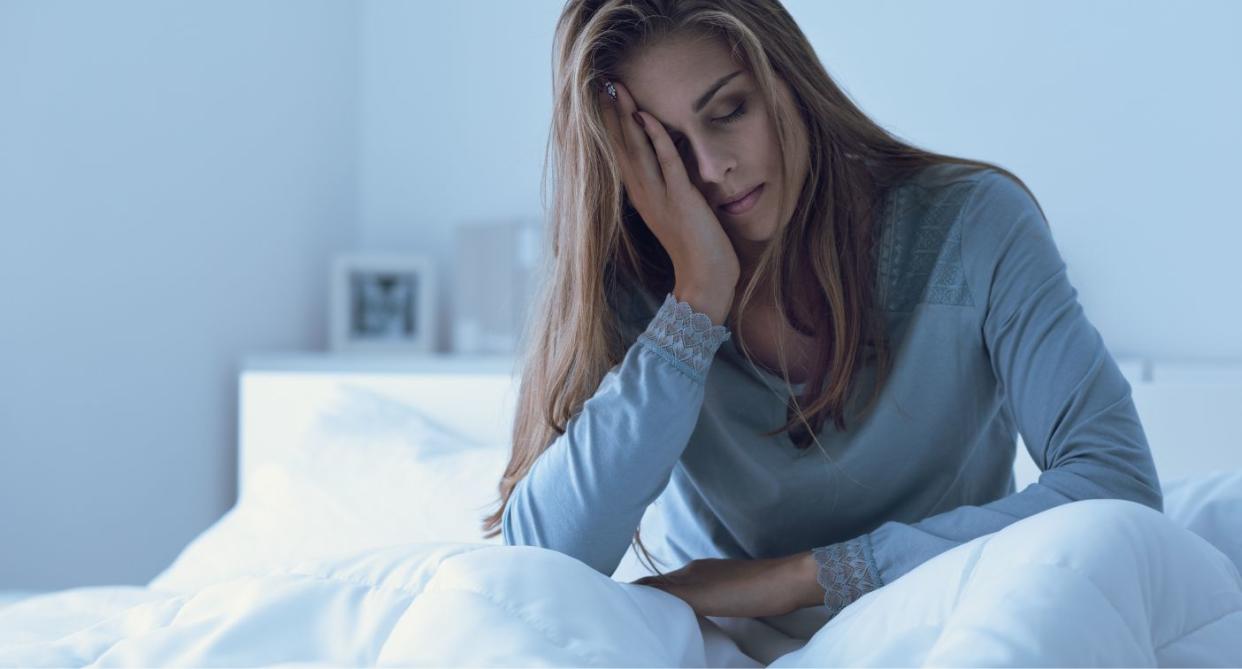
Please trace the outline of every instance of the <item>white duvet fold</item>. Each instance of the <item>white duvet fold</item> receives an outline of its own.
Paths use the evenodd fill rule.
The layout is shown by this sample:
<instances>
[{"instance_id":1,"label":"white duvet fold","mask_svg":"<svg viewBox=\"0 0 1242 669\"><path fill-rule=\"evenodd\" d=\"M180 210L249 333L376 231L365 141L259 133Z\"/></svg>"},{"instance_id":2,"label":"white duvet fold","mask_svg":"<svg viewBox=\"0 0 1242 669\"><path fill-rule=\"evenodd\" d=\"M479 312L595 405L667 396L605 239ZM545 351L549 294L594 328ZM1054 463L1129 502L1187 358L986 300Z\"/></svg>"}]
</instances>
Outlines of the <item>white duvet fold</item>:
<instances>
[{"instance_id":1,"label":"white duvet fold","mask_svg":"<svg viewBox=\"0 0 1242 669\"><path fill-rule=\"evenodd\" d=\"M264 575L222 581L186 595L173 595L140 604L55 641L0 647L0 666L121 666L432 665L457 666L534 665L573 666L704 666L703 645L696 617L685 602L655 589L615 582L568 556L540 548L453 543L400 545L364 551L348 558L306 563ZM17 610L2 610L0 622L16 618Z\"/></svg>"},{"instance_id":2,"label":"white duvet fold","mask_svg":"<svg viewBox=\"0 0 1242 669\"><path fill-rule=\"evenodd\" d=\"M831 620L801 649L783 656L769 666L780 667L840 665L1007 666L1235 666L1242 662L1242 580L1236 565L1210 543L1145 506L1119 500L1088 500L1056 507L942 554L894 582L862 598Z\"/></svg>"},{"instance_id":3,"label":"white duvet fold","mask_svg":"<svg viewBox=\"0 0 1242 669\"><path fill-rule=\"evenodd\" d=\"M188 594L146 592L145 599L53 639L30 634L20 643L0 644L0 666L318 666L322 665L551 666L702 666L731 659L714 652L705 654L702 622L685 602L659 590L613 580L562 554L540 548L451 543L399 545L275 569L265 574L220 581ZM969 666L1242 666L1242 581L1237 566L1211 543L1149 508L1118 500L1090 500L1057 507L948 551L851 605L798 649L759 661L780 667L840 665ZM0 626L23 624L21 619L89 595L69 591L0 609ZM734 658L740 666L750 661L738 651Z\"/></svg>"}]
</instances>

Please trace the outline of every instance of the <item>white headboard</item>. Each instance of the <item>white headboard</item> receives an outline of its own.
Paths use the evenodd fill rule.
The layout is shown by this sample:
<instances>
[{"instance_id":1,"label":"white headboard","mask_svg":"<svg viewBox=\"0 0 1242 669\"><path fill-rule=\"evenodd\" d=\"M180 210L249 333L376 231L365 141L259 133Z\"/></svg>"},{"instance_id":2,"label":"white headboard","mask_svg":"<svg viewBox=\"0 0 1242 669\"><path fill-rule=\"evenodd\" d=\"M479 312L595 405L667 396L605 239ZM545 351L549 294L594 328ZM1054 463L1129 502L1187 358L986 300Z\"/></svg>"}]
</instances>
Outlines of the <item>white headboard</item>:
<instances>
[{"instance_id":1,"label":"white headboard","mask_svg":"<svg viewBox=\"0 0 1242 669\"><path fill-rule=\"evenodd\" d=\"M516 360L505 356L353 356L326 354L256 355L244 360L240 376L239 492L245 490L245 474L261 462L286 462L313 424L318 412L346 387L361 388L415 408L444 426L483 444L508 446L517 392ZM1242 467L1242 438L1237 437L1235 417L1242 413L1242 364L1168 363L1119 358L1118 363L1128 380L1163 483L1186 476ZM1018 490L1037 479L1039 472L1020 443L1015 468Z\"/></svg>"},{"instance_id":2,"label":"white headboard","mask_svg":"<svg viewBox=\"0 0 1242 669\"><path fill-rule=\"evenodd\" d=\"M440 425L484 445L506 445L510 442L518 382L515 358L500 356L403 356L316 354L266 355L251 356L243 361L239 382L239 432L238 491L245 492L245 474L263 463L285 462L314 426L320 411L335 402L344 389L362 389L418 410Z\"/></svg>"}]
</instances>

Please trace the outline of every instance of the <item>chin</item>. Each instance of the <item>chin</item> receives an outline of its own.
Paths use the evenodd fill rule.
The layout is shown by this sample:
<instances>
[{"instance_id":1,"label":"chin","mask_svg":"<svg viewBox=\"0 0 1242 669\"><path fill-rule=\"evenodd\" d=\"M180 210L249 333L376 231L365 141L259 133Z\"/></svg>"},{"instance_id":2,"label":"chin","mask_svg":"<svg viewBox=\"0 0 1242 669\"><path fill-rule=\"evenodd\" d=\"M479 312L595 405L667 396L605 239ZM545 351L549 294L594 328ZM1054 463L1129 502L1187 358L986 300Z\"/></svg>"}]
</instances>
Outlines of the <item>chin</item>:
<instances>
[{"instance_id":1,"label":"chin","mask_svg":"<svg viewBox=\"0 0 1242 669\"><path fill-rule=\"evenodd\" d=\"M773 227L766 222L754 221L756 222L746 222L734 224L729 231L729 236L738 241L757 243L764 243L769 241L775 236L775 231Z\"/></svg>"}]
</instances>

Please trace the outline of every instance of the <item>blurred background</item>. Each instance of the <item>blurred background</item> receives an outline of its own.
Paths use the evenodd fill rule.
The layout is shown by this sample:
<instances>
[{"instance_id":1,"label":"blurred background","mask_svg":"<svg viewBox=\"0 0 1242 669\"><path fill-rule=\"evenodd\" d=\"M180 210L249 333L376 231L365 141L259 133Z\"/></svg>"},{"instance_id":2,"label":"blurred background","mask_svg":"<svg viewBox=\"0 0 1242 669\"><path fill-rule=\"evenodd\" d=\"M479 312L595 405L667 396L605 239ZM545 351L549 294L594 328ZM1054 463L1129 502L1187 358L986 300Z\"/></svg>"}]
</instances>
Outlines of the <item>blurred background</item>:
<instances>
[{"instance_id":1,"label":"blurred background","mask_svg":"<svg viewBox=\"0 0 1242 669\"><path fill-rule=\"evenodd\" d=\"M237 499L237 364L249 353L333 353L333 263L344 255L430 258L420 295L421 349L440 356L510 352L526 306L542 218L540 180L551 110L551 40L562 1L277 0L147 1L0 0L0 588L43 590L95 584L144 584ZM832 75L875 120L907 140L934 150L997 162L1024 178L1044 207L1084 308L1115 356L1230 365L1242 360L1242 301L1237 267L1242 230L1236 202L1242 147L1242 3L1229 0L1172 3L1147 0L876 1L786 0Z\"/></svg>"}]
</instances>

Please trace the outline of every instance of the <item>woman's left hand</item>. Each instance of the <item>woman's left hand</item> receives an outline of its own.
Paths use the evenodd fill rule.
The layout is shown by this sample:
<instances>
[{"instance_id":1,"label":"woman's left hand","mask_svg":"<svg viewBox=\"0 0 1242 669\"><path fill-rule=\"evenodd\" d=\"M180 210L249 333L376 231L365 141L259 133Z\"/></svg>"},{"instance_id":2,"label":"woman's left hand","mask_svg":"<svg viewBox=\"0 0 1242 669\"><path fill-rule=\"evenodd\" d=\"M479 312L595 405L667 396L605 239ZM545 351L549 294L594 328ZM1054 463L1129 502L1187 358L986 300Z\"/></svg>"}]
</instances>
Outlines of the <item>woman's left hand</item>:
<instances>
[{"instance_id":1,"label":"woman's left hand","mask_svg":"<svg viewBox=\"0 0 1242 669\"><path fill-rule=\"evenodd\" d=\"M678 570L665 574L664 578L652 575L635 580L632 584L647 585L661 589L686 601L698 616L752 617L781 615L805 607L823 603L823 592L815 578L817 566L807 552L786 557L763 559L703 559L693 560Z\"/></svg>"}]
</instances>

